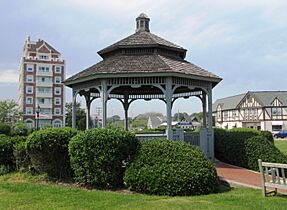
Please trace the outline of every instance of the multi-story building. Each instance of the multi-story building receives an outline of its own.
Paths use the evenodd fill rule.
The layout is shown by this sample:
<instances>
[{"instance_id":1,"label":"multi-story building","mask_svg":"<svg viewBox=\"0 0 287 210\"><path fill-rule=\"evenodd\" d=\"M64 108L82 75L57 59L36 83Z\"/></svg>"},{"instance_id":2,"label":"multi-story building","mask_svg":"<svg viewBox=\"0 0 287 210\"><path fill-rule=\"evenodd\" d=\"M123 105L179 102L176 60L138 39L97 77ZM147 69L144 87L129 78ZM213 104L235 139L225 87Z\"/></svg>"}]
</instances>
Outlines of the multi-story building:
<instances>
[{"instance_id":1,"label":"multi-story building","mask_svg":"<svg viewBox=\"0 0 287 210\"><path fill-rule=\"evenodd\" d=\"M246 93L238 95L225 98L219 99L213 104L213 115L215 119L215 126L229 129L236 127L243 127L254 128L260 130L267 130L273 132L281 130L287 130L287 91L251 91Z\"/></svg>"},{"instance_id":2,"label":"multi-story building","mask_svg":"<svg viewBox=\"0 0 287 210\"><path fill-rule=\"evenodd\" d=\"M23 119L29 128L35 127L38 128L43 128L44 126L61 127L65 125L64 111L65 103L64 87L62 82L65 78L65 61L61 59L61 54L53 47L43 40L33 41L28 37L25 42L23 56L21 59L19 70L20 70L19 79L18 100L20 111L24 113Z\"/></svg>"}]
</instances>

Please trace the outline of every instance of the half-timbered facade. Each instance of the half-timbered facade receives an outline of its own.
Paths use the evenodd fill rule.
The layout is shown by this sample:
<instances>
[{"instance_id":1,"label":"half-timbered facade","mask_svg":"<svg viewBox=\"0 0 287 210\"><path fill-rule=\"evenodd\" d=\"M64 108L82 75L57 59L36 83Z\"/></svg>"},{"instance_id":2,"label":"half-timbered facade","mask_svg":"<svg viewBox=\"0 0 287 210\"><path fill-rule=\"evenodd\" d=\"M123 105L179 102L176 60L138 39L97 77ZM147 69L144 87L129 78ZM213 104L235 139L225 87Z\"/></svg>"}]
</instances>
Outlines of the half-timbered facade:
<instances>
[{"instance_id":1,"label":"half-timbered facade","mask_svg":"<svg viewBox=\"0 0 287 210\"><path fill-rule=\"evenodd\" d=\"M215 126L224 128L229 129L237 127L241 127L254 128L260 130L266 130L275 132L281 130L287 130L287 91L251 91L244 94L242 94L225 98L219 99L213 104L213 115L215 119Z\"/></svg>"}]
</instances>

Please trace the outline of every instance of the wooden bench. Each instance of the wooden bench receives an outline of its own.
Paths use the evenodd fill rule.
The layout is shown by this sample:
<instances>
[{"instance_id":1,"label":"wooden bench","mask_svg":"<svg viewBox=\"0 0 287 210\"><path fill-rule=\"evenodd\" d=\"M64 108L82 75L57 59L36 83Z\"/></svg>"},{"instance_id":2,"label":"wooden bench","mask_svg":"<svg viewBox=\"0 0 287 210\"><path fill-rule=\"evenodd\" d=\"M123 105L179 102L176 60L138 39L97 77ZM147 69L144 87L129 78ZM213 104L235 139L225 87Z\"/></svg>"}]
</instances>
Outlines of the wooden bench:
<instances>
[{"instance_id":1,"label":"wooden bench","mask_svg":"<svg viewBox=\"0 0 287 210\"><path fill-rule=\"evenodd\" d=\"M263 162L259 158L258 163L259 161L259 167L261 175L262 185L262 193L264 197L272 193L276 194L277 193L277 189L280 189L287 190L287 180L285 175L287 170L287 164L281 164L275 163ZM267 187L272 188L274 188L274 191L267 192Z\"/></svg>"}]
</instances>

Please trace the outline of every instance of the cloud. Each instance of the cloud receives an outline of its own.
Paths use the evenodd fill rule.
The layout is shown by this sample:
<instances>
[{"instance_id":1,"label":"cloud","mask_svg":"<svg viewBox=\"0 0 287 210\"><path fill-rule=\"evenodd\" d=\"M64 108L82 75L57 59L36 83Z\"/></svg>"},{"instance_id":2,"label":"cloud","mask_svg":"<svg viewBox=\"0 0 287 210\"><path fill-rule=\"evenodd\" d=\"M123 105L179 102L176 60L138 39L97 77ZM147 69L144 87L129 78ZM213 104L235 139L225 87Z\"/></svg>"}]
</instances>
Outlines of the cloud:
<instances>
[{"instance_id":1,"label":"cloud","mask_svg":"<svg viewBox=\"0 0 287 210\"><path fill-rule=\"evenodd\" d=\"M0 83L18 83L18 79L19 75L18 70L11 69L8 69L4 70L0 70Z\"/></svg>"}]
</instances>

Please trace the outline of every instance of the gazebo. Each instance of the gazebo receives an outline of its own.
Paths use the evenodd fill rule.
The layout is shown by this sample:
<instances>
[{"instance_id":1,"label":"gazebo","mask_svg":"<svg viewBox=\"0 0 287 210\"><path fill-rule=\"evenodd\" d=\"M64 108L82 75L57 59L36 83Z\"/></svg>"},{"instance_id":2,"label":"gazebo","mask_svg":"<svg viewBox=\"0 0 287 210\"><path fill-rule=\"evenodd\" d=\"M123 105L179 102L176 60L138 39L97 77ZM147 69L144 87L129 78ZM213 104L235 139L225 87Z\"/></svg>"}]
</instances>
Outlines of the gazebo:
<instances>
[{"instance_id":1,"label":"gazebo","mask_svg":"<svg viewBox=\"0 0 287 210\"><path fill-rule=\"evenodd\" d=\"M168 140L173 140L172 119L172 109L174 101L179 98L187 98L194 96L199 97L202 103L203 119L203 123L200 135L200 146L206 155L210 158L214 158L213 149L212 108L212 90L221 80L221 78L185 60L187 50L150 32L149 25L150 19L143 13L136 18L136 29L135 33L97 52L103 59L103 60L65 80L64 84L72 89L73 99L72 127L76 127L76 95L85 96L87 115L86 129L89 129L90 115L90 109L92 101L97 98L101 98L102 112L102 127L105 128L107 119L107 100L112 99L117 99L122 103L125 113L125 129L128 130L128 110L131 103L138 99L150 100L157 99L164 101L166 105L166 116L167 120L166 135Z\"/></svg>"}]
</instances>

